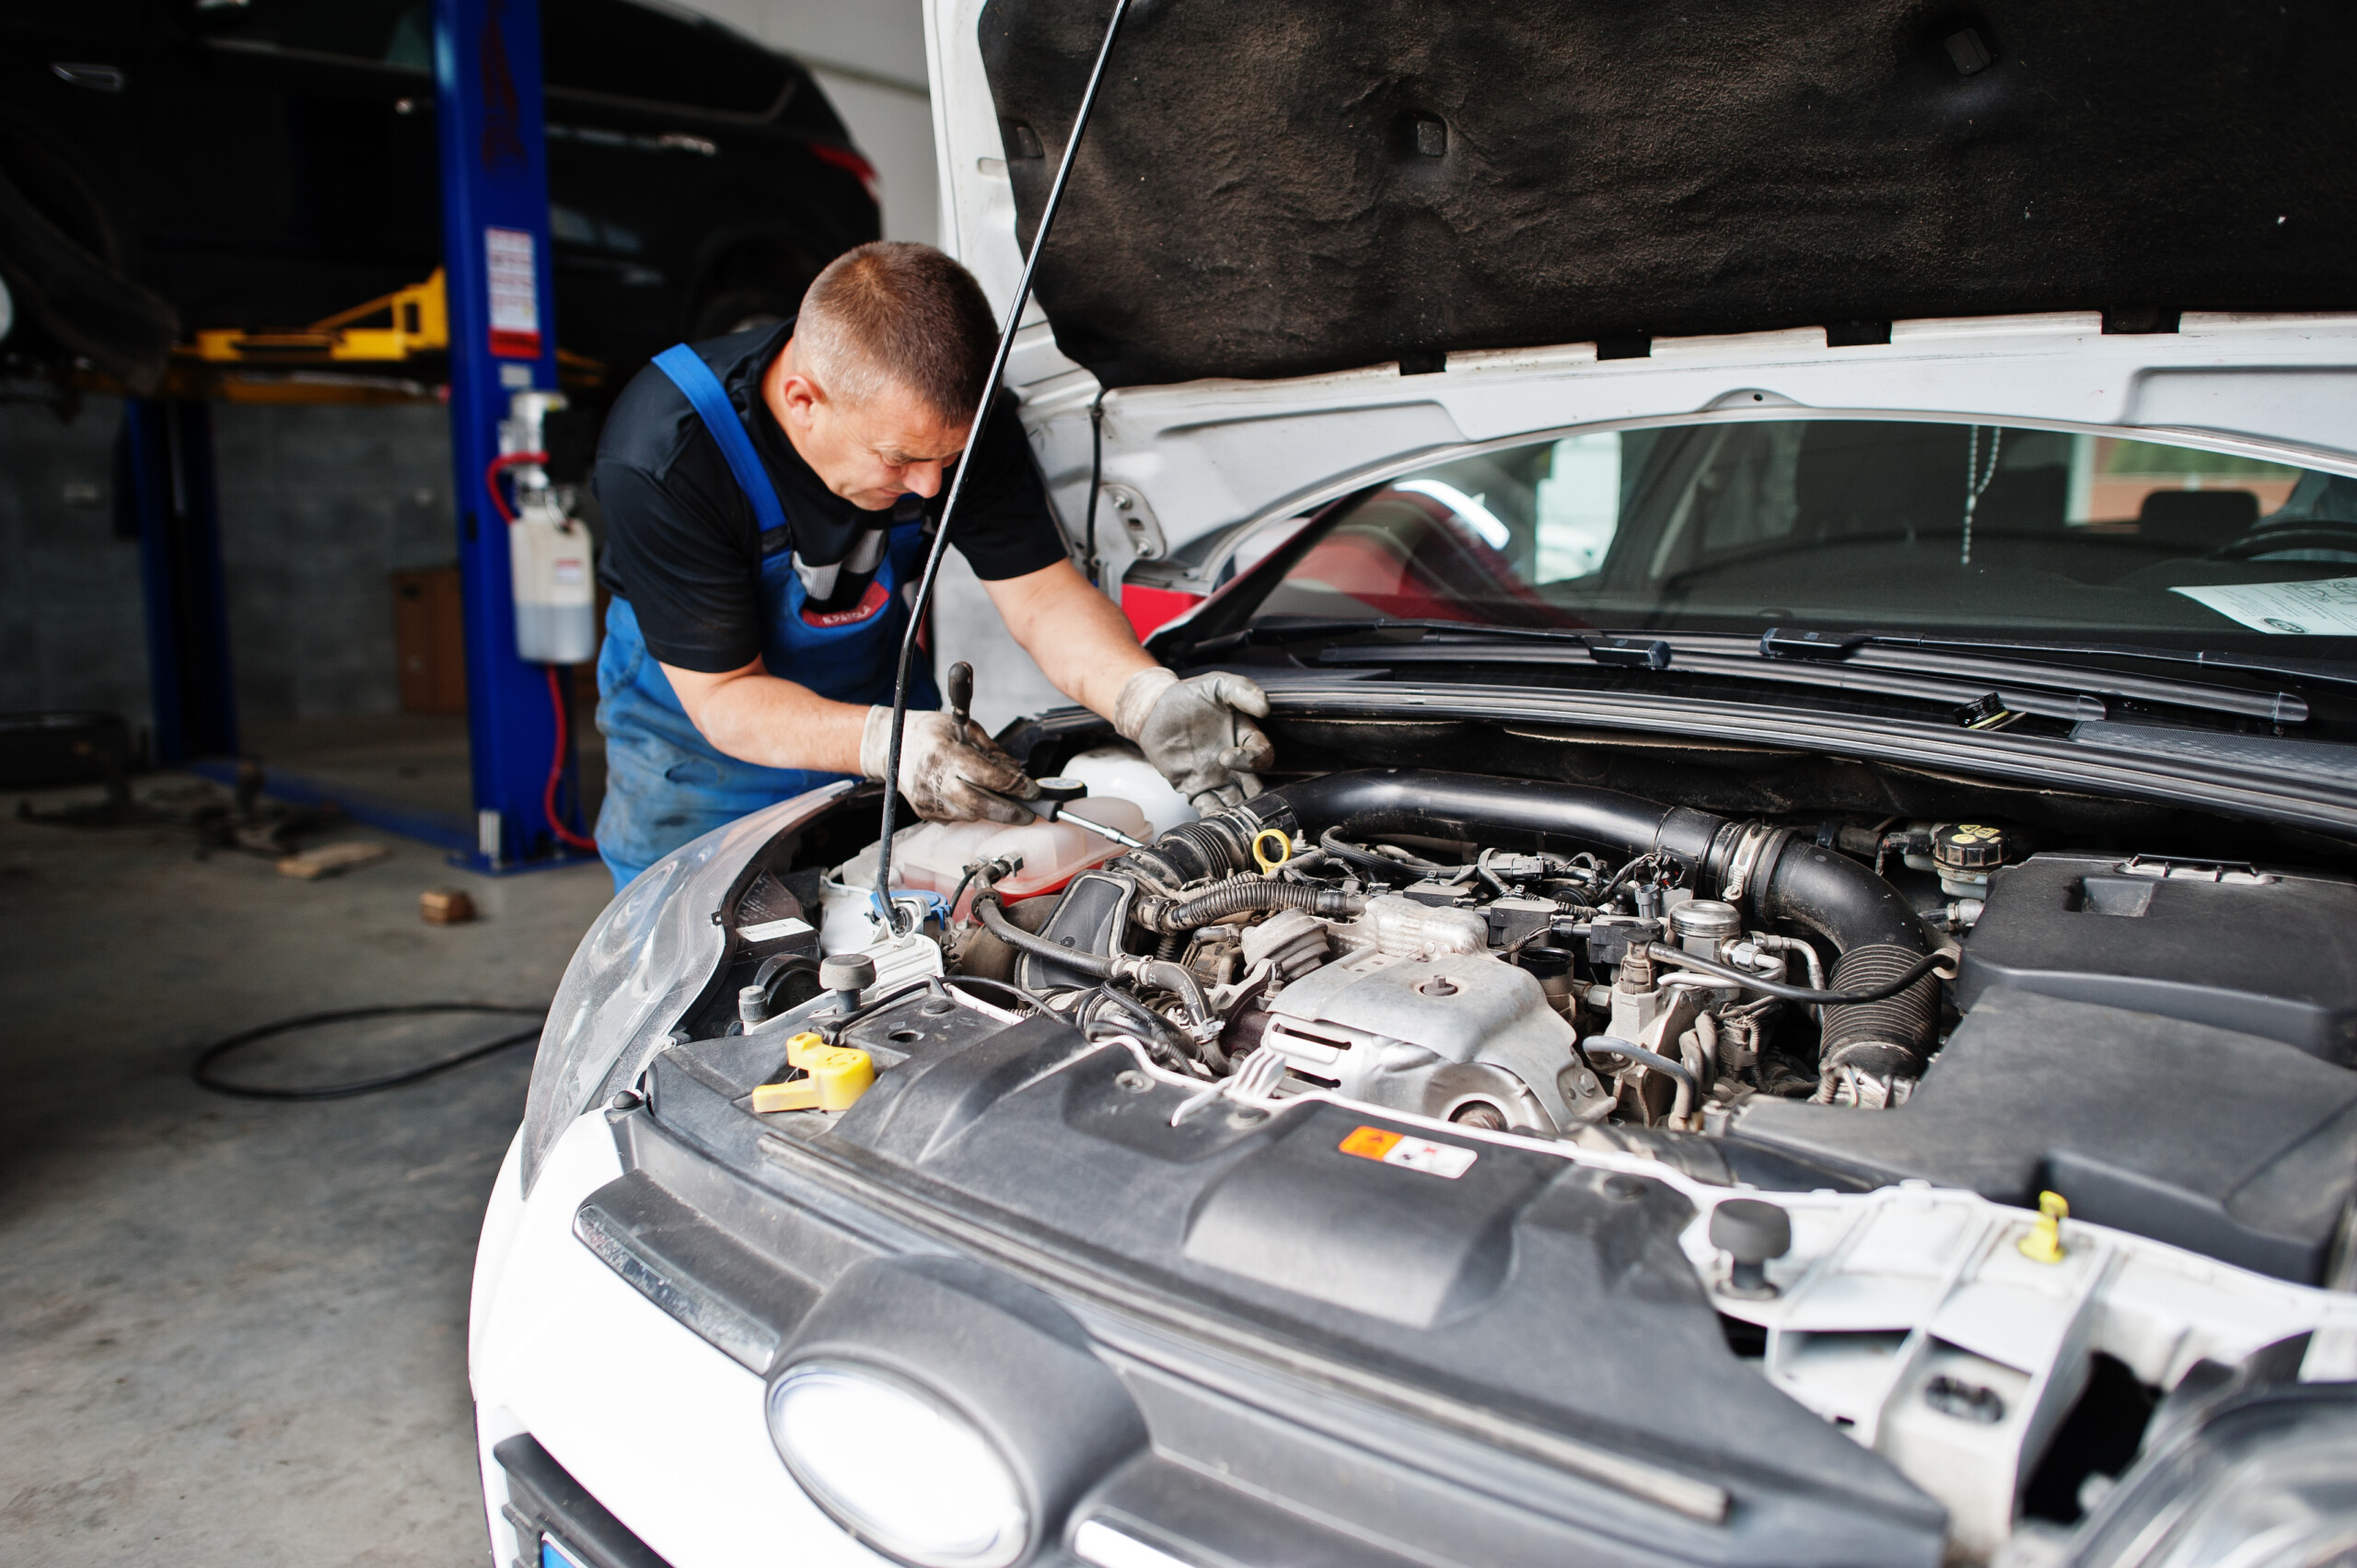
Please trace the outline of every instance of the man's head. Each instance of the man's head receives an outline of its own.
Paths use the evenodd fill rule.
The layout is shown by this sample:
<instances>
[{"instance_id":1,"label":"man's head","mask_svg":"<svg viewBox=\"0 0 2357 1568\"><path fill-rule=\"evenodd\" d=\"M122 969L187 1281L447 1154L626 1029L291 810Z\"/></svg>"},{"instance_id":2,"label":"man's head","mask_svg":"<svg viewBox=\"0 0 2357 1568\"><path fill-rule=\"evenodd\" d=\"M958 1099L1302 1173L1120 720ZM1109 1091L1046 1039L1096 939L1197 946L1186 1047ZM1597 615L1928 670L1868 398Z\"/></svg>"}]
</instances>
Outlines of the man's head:
<instances>
[{"instance_id":1,"label":"man's head","mask_svg":"<svg viewBox=\"0 0 2357 1568\"><path fill-rule=\"evenodd\" d=\"M806 294L791 341L764 379L764 397L798 452L834 493L868 510L887 509L903 494L935 494L945 469L964 448L995 348L996 324L979 285L961 265L930 246L903 242L875 242L849 250L824 269Z\"/></svg>"}]
</instances>

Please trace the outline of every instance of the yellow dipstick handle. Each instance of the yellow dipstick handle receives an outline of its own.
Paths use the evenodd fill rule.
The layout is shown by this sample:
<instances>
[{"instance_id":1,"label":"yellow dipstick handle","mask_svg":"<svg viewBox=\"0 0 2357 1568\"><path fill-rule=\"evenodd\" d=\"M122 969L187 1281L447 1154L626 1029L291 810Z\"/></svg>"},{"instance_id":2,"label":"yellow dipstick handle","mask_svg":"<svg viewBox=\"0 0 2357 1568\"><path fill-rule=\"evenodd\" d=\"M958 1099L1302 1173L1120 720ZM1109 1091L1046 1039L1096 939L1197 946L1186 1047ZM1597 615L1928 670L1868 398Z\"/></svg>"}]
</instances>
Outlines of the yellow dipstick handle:
<instances>
[{"instance_id":1,"label":"yellow dipstick handle","mask_svg":"<svg viewBox=\"0 0 2357 1568\"><path fill-rule=\"evenodd\" d=\"M788 1042L789 1064L803 1069L807 1075L792 1081L757 1086L752 1093L752 1109L759 1114L804 1109L842 1110L850 1109L876 1081L872 1060L866 1051L842 1047L828 1047L817 1034L804 1034Z\"/></svg>"},{"instance_id":2,"label":"yellow dipstick handle","mask_svg":"<svg viewBox=\"0 0 2357 1568\"><path fill-rule=\"evenodd\" d=\"M2038 1202L2039 1217L2032 1228L2017 1244L2022 1254L2036 1261L2051 1264L2061 1261L2067 1253L2060 1239L2060 1224L2069 1214L2069 1204L2059 1192L2041 1191Z\"/></svg>"},{"instance_id":3,"label":"yellow dipstick handle","mask_svg":"<svg viewBox=\"0 0 2357 1568\"><path fill-rule=\"evenodd\" d=\"M1291 841L1283 831L1274 829L1265 829L1255 834L1250 846L1256 863L1264 874L1273 872L1292 858ZM1264 850L1263 844L1272 840L1276 847L1273 854Z\"/></svg>"}]
</instances>

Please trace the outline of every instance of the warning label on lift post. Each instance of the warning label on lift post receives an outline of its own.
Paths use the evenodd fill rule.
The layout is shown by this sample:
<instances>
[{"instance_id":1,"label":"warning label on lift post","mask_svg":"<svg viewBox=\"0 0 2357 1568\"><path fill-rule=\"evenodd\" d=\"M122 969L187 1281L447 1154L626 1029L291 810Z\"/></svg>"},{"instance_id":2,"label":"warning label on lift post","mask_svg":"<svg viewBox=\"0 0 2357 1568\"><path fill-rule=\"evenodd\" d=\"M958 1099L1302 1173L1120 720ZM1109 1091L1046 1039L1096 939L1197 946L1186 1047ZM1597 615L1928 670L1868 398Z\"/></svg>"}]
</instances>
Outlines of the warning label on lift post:
<instances>
[{"instance_id":1,"label":"warning label on lift post","mask_svg":"<svg viewBox=\"0 0 2357 1568\"><path fill-rule=\"evenodd\" d=\"M495 227L485 228L489 304L489 348L493 356L537 359L541 351L534 238L530 231Z\"/></svg>"}]
</instances>

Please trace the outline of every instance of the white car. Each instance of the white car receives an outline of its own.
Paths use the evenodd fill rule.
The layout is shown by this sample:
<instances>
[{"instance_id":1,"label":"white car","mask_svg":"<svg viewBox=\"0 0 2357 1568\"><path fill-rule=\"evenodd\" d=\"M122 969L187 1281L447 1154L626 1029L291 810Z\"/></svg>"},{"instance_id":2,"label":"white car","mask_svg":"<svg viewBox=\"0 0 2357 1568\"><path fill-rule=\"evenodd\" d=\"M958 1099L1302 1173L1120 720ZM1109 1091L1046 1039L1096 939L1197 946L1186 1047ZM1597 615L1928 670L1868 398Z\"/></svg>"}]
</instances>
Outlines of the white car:
<instances>
[{"instance_id":1,"label":"white car","mask_svg":"<svg viewBox=\"0 0 2357 1568\"><path fill-rule=\"evenodd\" d=\"M2352 24L2312 10L1979 13L1846 8L1216 8L1171 0L1132 13L1009 374L1065 524L1102 573L1175 667L1247 672L1269 691L1279 766L1262 795L1198 818L1086 713L1049 712L1005 739L1144 850L1064 823L1014 842L921 826L895 849L901 931L875 916L876 792L840 784L748 817L654 865L599 918L564 978L481 1243L469 1347L493 1560L528 1568L1505 1563L2316 1564L2349 1561L2357 1520L2357 308L2338 89ZM1004 303L1104 18L1051 0L939 0L927 12L949 237Z\"/></svg>"}]
</instances>

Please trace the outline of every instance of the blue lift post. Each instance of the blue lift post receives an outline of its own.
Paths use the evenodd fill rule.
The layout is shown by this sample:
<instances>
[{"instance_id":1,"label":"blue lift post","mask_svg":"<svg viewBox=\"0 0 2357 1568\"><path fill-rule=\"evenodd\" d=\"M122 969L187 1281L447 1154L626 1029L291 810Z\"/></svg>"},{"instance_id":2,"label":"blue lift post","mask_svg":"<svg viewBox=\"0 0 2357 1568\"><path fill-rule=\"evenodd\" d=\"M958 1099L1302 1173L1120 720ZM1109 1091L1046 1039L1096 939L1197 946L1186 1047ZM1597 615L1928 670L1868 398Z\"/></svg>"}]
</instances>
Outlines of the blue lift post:
<instances>
[{"instance_id":1,"label":"blue lift post","mask_svg":"<svg viewBox=\"0 0 2357 1568\"><path fill-rule=\"evenodd\" d=\"M131 502L138 521L153 718L151 759L158 766L179 766L199 758L235 756L238 745L209 410L202 401L135 398L126 402L124 436Z\"/></svg>"},{"instance_id":2,"label":"blue lift post","mask_svg":"<svg viewBox=\"0 0 2357 1568\"><path fill-rule=\"evenodd\" d=\"M466 863L481 870L515 870L577 860L550 828L542 802L557 734L546 671L517 657L506 526L493 507L486 479L514 391L557 389L553 285L550 246L538 0L434 0L435 91L446 275L449 317L449 385L468 677L470 737L479 842ZM575 769L568 748L559 801L575 799ZM569 697L569 671L559 670L560 690Z\"/></svg>"}]
</instances>

